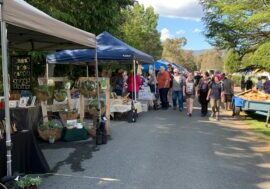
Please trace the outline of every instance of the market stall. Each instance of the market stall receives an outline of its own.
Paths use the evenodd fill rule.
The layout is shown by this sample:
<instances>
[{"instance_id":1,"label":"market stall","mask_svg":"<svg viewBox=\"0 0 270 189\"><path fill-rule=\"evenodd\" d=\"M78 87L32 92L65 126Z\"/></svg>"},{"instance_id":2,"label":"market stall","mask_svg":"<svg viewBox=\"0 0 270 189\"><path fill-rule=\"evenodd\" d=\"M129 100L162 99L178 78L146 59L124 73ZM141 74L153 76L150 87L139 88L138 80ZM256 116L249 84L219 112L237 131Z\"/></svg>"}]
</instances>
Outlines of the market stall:
<instances>
[{"instance_id":1,"label":"market stall","mask_svg":"<svg viewBox=\"0 0 270 189\"><path fill-rule=\"evenodd\" d=\"M1 8L1 39L2 59L4 92L5 112L5 117L6 145L7 153L6 157L7 161L7 174L8 176L12 175L11 157L12 141L10 133L11 132L9 99L9 95L8 56L9 50L29 51L52 50L82 48L96 48L96 42L95 35L89 33L70 26L47 15L22 0L3 0L0 2ZM20 146L13 145L13 151ZM14 80L10 81L15 83L20 80ZM18 158L15 155L14 158Z\"/></svg>"},{"instance_id":2,"label":"market stall","mask_svg":"<svg viewBox=\"0 0 270 189\"><path fill-rule=\"evenodd\" d=\"M113 61L117 61L113 63L128 64L132 64L134 72L133 75L135 78L136 74L136 66L141 62L147 63L149 64L153 63L153 57L142 52L128 45L122 41L113 36L109 32L104 32L97 36L97 57L99 65L111 64ZM47 64L64 63L68 64L71 63L87 62L90 64L94 61L94 51L90 49L83 49L81 50L67 50L58 52L47 56ZM127 111L131 111L135 107L133 102L127 103L121 102L122 107ZM110 103L111 107L110 110L114 112L119 108L114 108L116 105L116 103ZM137 101L137 97L135 97L135 102ZM133 80L136 81L136 79ZM113 100L110 101L113 102ZM135 82L134 85L135 87ZM121 113L123 112L118 112Z\"/></svg>"}]
</instances>

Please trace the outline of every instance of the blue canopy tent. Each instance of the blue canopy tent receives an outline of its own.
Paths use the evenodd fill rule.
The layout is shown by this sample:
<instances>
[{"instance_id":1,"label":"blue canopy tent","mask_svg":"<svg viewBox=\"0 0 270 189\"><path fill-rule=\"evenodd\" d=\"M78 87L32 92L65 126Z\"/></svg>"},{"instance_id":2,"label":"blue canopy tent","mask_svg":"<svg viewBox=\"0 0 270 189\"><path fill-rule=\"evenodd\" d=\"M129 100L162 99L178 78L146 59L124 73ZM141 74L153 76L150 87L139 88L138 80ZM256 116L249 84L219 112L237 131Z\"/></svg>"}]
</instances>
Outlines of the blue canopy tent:
<instances>
[{"instance_id":1,"label":"blue canopy tent","mask_svg":"<svg viewBox=\"0 0 270 189\"><path fill-rule=\"evenodd\" d=\"M155 68L155 71L158 71L162 65L165 69L166 70L168 69L168 65L171 64L173 68L175 68L179 69L180 72L185 73L187 72L186 68L185 68L182 66L178 65L174 63L171 63L167 61L161 59L156 61L155 60L153 67L154 70ZM142 67L143 65L143 70L145 71L149 71L149 69L150 65L148 64L143 64Z\"/></svg>"},{"instance_id":2,"label":"blue canopy tent","mask_svg":"<svg viewBox=\"0 0 270 189\"><path fill-rule=\"evenodd\" d=\"M132 47L105 31L97 36L96 41L97 39L97 58L100 63L106 63L106 61L114 60L124 62L130 63L134 60L150 64L154 62L153 57L139 50ZM95 50L89 49L81 49L79 50L68 50L60 51L56 53L48 55L47 58L47 63L52 64L59 64L82 63L90 63L94 62L95 56Z\"/></svg>"},{"instance_id":3,"label":"blue canopy tent","mask_svg":"<svg viewBox=\"0 0 270 189\"><path fill-rule=\"evenodd\" d=\"M97 47L96 51L91 49L74 50L70 50L60 51L56 53L47 56L47 63L50 64L70 64L70 63L74 64L83 63L90 64L94 62L95 58L95 51L97 54L97 59L99 63L108 63L108 61L118 61L122 63L133 63L134 77L135 78L136 74L136 63L141 62L149 64L152 64L154 61L153 57L139 50L134 48L105 31L97 36L96 41L97 39ZM134 80L134 86L136 86L136 78ZM136 101L136 96L135 99Z\"/></svg>"}]
</instances>

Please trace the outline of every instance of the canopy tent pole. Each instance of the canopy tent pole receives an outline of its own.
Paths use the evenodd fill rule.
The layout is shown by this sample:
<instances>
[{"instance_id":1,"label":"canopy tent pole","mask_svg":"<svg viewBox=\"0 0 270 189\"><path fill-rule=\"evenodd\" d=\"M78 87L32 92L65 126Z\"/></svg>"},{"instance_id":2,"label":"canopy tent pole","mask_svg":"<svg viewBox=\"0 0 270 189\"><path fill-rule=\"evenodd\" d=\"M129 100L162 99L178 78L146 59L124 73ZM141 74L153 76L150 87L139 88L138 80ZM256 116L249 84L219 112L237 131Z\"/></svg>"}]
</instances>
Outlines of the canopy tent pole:
<instances>
[{"instance_id":1,"label":"canopy tent pole","mask_svg":"<svg viewBox=\"0 0 270 189\"><path fill-rule=\"evenodd\" d=\"M49 73L49 65L47 59L46 61L46 82L48 85Z\"/></svg>"},{"instance_id":2,"label":"canopy tent pole","mask_svg":"<svg viewBox=\"0 0 270 189\"><path fill-rule=\"evenodd\" d=\"M89 64L87 62L86 74L88 78L89 76Z\"/></svg>"},{"instance_id":3,"label":"canopy tent pole","mask_svg":"<svg viewBox=\"0 0 270 189\"><path fill-rule=\"evenodd\" d=\"M98 71L99 73L98 66L97 51L97 49L95 49L95 68L97 87L96 86L97 90L97 94L98 106L98 126L101 120L101 107L100 100L100 96L99 91L100 93L99 88L99 75Z\"/></svg>"},{"instance_id":4,"label":"canopy tent pole","mask_svg":"<svg viewBox=\"0 0 270 189\"><path fill-rule=\"evenodd\" d=\"M137 99L136 94L137 90L136 92L136 60L134 56L133 61L133 81L134 93L134 97L135 103Z\"/></svg>"},{"instance_id":5,"label":"canopy tent pole","mask_svg":"<svg viewBox=\"0 0 270 189\"><path fill-rule=\"evenodd\" d=\"M157 92L157 85L156 72L155 62L154 61L153 72L154 76L154 80L155 86L154 85L155 89L154 87L155 91L155 95Z\"/></svg>"},{"instance_id":6,"label":"canopy tent pole","mask_svg":"<svg viewBox=\"0 0 270 189\"><path fill-rule=\"evenodd\" d=\"M9 101L9 93L8 70L8 65L7 46L7 32L6 23L7 22L3 21L3 2L2 0L0 1L1 11L1 36L2 56L2 62L3 82L4 95L5 105L5 116L6 132L6 136L7 160L7 176L11 176L12 174L12 169L11 150L11 138L10 131L11 133L10 120Z\"/></svg>"}]
</instances>

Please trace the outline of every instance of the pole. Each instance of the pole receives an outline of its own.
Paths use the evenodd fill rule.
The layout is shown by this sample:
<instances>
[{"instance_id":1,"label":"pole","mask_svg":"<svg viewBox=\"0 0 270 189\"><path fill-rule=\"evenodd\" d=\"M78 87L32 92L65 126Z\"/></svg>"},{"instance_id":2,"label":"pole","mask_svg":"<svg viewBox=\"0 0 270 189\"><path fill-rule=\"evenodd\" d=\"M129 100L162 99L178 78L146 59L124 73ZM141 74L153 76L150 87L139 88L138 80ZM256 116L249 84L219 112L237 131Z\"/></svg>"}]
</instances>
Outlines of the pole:
<instances>
[{"instance_id":1,"label":"pole","mask_svg":"<svg viewBox=\"0 0 270 189\"><path fill-rule=\"evenodd\" d=\"M155 85L155 89L154 87L155 91L155 95L157 92L157 85L156 80L157 82L156 75L156 70L155 63L154 61L154 65L153 68L154 66L153 70L154 68L153 72L154 76L154 79L155 83L154 81Z\"/></svg>"},{"instance_id":2,"label":"pole","mask_svg":"<svg viewBox=\"0 0 270 189\"><path fill-rule=\"evenodd\" d=\"M97 51L97 49L95 49L95 69L97 85L97 92L98 108L98 112L99 110L98 115L98 121L101 121L101 106L100 101L99 86L99 80L98 82L99 78L99 74L98 71L99 73L98 66Z\"/></svg>"},{"instance_id":3,"label":"pole","mask_svg":"<svg viewBox=\"0 0 270 189\"><path fill-rule=\"evenodd\" d=\"M134 56L133 63L133 73L134 71L133 76L134 77L133 80L134 94L135 98L134 96L135 103L137 99L136 94L137 90L136 92L136 61Z\"/></svg>"},{"instance_id":4,"label":"pole","mask_svg":"<svg viewBox=\"0 0 270 189\"><path fill-rule=\"evenodd\" d=\"M49 65L47 59L46 61L46 82L48 85L49 73Z\"/></svg>"},{"instance_id":5,"label":"pole","mask_svg":"<svg viewBox=\"0 0 270 189\"><path fill-rule=\"evenodd\" d=\"M7 32L6 23L3 19L3 1L0 1L1 11L1 36L2 56L2 62L3 82L4 93L5 105L5 114L6 132L6 136L7 160L7 176L11 176L12 174L12 169L11 150L11 144L10 125L10 120L9 101L9 93L8 70L8 65L7 60L8 62L7 51Z\"/></svg>"}]
</instances>

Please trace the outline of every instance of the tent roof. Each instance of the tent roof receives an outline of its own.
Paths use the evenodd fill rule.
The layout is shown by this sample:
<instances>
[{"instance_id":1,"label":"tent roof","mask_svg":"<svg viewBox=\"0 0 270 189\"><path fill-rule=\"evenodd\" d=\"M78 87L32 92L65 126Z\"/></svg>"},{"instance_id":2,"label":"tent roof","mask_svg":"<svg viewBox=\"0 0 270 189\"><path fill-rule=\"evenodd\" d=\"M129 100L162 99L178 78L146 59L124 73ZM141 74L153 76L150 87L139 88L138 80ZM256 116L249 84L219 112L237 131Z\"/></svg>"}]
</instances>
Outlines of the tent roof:
<instances>
[{"instance_id":1,"label":"tent roof","mask_svg":"<svg viewBox=\"0 0 270 189\"><path fill-rule=\"evenodd\" d=\"M17 50L25 51L36 50L54 50L66 48L80 48L84 47L95 48L96 46L96 42L95 35L76 28L55 19L51 17L22 0L3 0L3 19L8 25L8 34L9 48Z\"/></svg>"},{"instance_id":2,"label":"tent roof","mask_svg":"<svg viewBox=\"0 0 270 189\"><path fill-rule=\"evenodd\" d=\"M102 60L106 61L110 60L127 61L133 60L134 58L139 61L146 63L153 63L153 57L139 50L132 47L105 31L106 32L104 32L97 36L97 55L98 59L102 61ZM91 62L94 60L95 50L86 49L83 49L79 50L67 50L58 52L47 56L47 62L50 63L70 63L87 62Z\"/></svg>"}]
</instances>

